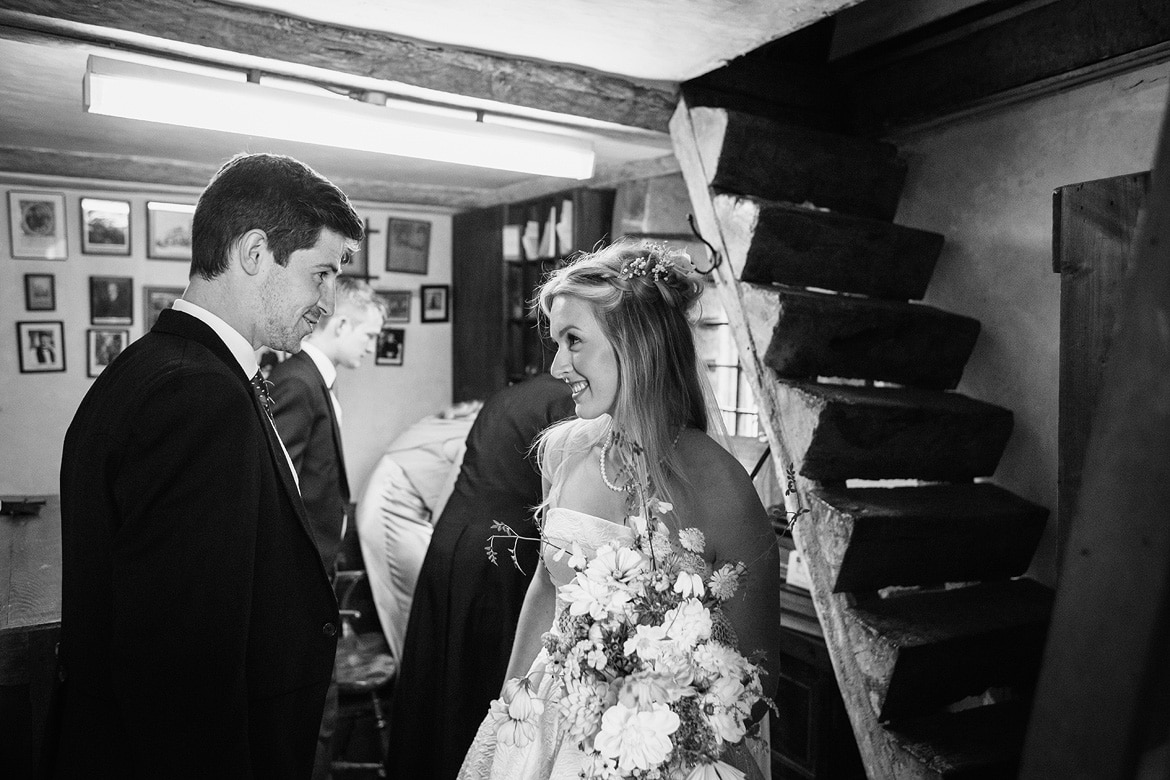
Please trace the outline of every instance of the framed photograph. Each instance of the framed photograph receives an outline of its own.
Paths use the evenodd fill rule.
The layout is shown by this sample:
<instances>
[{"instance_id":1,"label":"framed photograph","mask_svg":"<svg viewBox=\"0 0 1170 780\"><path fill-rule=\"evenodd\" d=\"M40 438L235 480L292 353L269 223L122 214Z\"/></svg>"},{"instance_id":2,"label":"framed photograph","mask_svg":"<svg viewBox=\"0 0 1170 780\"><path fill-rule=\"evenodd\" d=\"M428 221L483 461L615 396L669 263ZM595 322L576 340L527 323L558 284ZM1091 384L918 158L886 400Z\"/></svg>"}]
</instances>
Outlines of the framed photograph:
<instances>
[{"instance_id":1,"label":"framed photograph","mask_svg":"<svg viewBox=\"0 0 1170 780\"><path fill-rule=\"evenodd\" d=\"M382 301L385 311L385 322L410 322L412 292L409 290L388 290L386 291L375 291L375 295Z\"/></svg>"},{"instance_id":2,"label":"framed photograph","mask_svg":"<svg viewBox=\"0 0 1170 780\"><path fill-rule=\"evenodd\" d=\"M390 218L388 223L387 242L386 271L394 272L426 274L428 270L429 246L431 225L429 221Z\"/></svg>"},{"instance_id":3,"label":"framed photograph","mask_svg":"<svg viewBox=\"0 0 1170 780\"><path fill-rule=\"evenodd\" d=\"M130 255L130 205L128 201L88 198L82 197L80 203L82 226L82 254L117 255Z\"/></svg>"},{"instance_id":4,"label":"framed photograph","mask_svg":"<svg viewBox=\"0 0 1170 780\"><path fill-rule=\"evenodd\" d=\"M400 328L383 328L378 337L375 358L375 365L402 366L404 358L404 350L405 330Z\"/></svg>"},{"instance_id":5,"label":"framed photograph","mask_svg":"<svg viewBox=\"0 0 1170 780\"><path fill-rule=\"evenodd\" d=\"M132 277L92 276L88 278L90 283L90 305L91 323L97 325L129 325L133 323L132 304Z\"/></svg>"},{"instance_id":6,"label":"framed photograph","mask_svg":"<svg viewBox=\"0 0 1170 780\"><path fill-rule=\"evenodd\" d=\"M25 303L27 311L54 311L56 307L55 298L55 278L53 274L24 274L24 283Z\"/></svg>"},{"instance_id":7,"label":"framed photograph","mask_svg":"<svg viewBox=\"0 0 1170 780\"><path fill-rule=\"evenodd\" d=\"M160 312L170 307L174 300L181 296L185 288L181 287L158 287L148 286L143 288L143 322L144 332L151 330L158 318Z\"/></svg>"},{"instance_id":8,"label":"framed photograph","mask_svg":"<svg viewBox=\"0 0 1170 780\"><path fill-rule=\"evenodd\" d=\"M87 334L87 376L91 378L97 377L127 346L129 339L129 331L122 329L88 329Z\"/></svg>"},{"instance_id":9,"label":"framed photograph","mask_svg":"<svg viewBox=\"0 0 1170 780\"><path fill-rule=\"evenodd\" d=\"M191 257L192 221L195 208L194 204L183 204L151 201L146 203L147 213L147 258L154 259L189 261Z\"/></svg>"},{"instance_id":10,"label":"framed photograph","mask_svg":"<svg viewBox=\"0 0 1170 780\"><path fill-rule=\"evenodd\" d=\"M46 192L8 191L11 257L23 259L45 259L64 260L67 256L67 245L65 223L65 195Z\"/></svg>"},{"instance_id":11,"label":"framed photograph","mask_svg":"<svg viewBox=\"0 0 1170 780\"><path fill-rule=\"evenodd\" d=\"M450 317L450 289L448 285L422 285L420 290L421 310L420 322L429 323L449 322Z\"/></svg>"},{"instance_id":12,"label":"framed photograph","mask_svg":"<svg viewBox=\"0 0 1170 780\"><path fill-rule=\"evenodd\" d=\"M48 321L34 322L26 321L16 323L18 341L20 373L65 372L65 345L62 321Z\"/></svg>"}]
</instances>

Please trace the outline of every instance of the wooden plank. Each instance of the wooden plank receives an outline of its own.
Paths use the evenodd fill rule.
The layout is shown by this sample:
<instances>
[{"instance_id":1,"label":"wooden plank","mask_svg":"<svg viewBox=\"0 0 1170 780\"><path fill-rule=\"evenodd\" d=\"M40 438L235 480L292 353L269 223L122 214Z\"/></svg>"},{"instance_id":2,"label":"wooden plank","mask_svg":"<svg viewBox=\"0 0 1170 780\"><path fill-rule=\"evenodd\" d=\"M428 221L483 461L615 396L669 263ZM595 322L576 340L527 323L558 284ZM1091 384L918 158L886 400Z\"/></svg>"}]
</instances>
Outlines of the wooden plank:
<instances>
[{"instance_id":1,"label":"wooden plank","mask_svg":"<svg viewBox=\"0 0 1170 780\"><path fill-rule=\"evenodd\" d=\"M131 32L361 76L400 82L419 87L659 131L665 131L676 99L673 91L607 74L412 40L369 30L325 24L278 13L209 0L105 0L99 4L87 0L0 0L0 8Z\"/></svg>"},{"instance_id":2,"label":"wooden plank","mask_svg":"<svg viewBox=\"0 0 1170 780\"><path fill-rule=\"evenodd\" d=\"M1059 505L1057 519L1058 560L1064 555L1073 513L1082 483L1084 459L1089 438L1091 416L1096 404L1114 331L1122 283L1135 247L1138 219L1149 185L1148 172L1060 187L1054 193L1053 270L1061 274L1060 315L1060 379L1058 437L1059 456L1058 461Z\"/></svg>"},{"instance_id":3,"label":"wooden plank","mask_svg":"<svg viewBox=\"0 0 1170 780\"><path fill-rule=\"evenodd\" d=\"M740 196L719 194L714 197L715 208L725 232L731 261L742 281L763 284L781 284L796 287L811 287L895 300L922 299L944 241L941 235L877 220L814 210Z\"/></svg>"},{"instance_id":4,"label":"wooden plank","mask_svg":"<svg viewBox=\"0 0 1170 780\"><path fill-rule=\"evenodd\" d=\"M923 591L862 600L845 616L871 638L864 646L866 686L881 722L922 715L969 696L978 695L993 686L1009 686L1029 691L1038 673L1052 602L1052 591L1030 579L1018 579L943 590Z\"/></svg>"},{"instance_id":5,"label":"wooden plank","mask_svg":"<svg viewBox=\"0 0 1170 780\"><path fill-rule=\"evenodd\" d=\"M36 516L0 516L0 571L4 571L3 591L0 595L0 631L23 630L55 624L60 621L61 566L60 496L41 496L47 501Z\"/></svg>"},{"instance_id":6,"label":"wooden plank","mask_svg":"<svg viewBox=\"0 0 1170 780\"><path fill-rule=\"evenodd\" d=\"M886 143L790 125L736 111L717 108L693 108L690 115L708 185L713 189L795 204L808 203L842 213L889 221L894 218L906 170L905 162L898 157L896 147Z\"/></svg>"},{"instance_id":7,"label":"wooden plank","mask_svg":"<svg viewBox=\"0 0 1170 780\"><path fill-rule=\"evenodd\" d=\"M876 63L854 62L839 75L848 85L860 127L871 129L887 128L954 112L988 97L1170 41L1170 9L1164 0L1062 0L1044 5L989 27L938 40L934 45L918 45L904 56Z\"/></svg>"},{"instance_id":8,"label":"wooden plank","mask_svg":"<svg viewBox=\"0 0 1170 780\"><path fill-rule=\"evenodd\" d=\"M885 488L821 489L813 493L812 510L816 523L824 525L826 563L836 592L869 591L894 586L924 585L1008 578L1025 573L1044 529L1047 510L988 483Z\"/></svg>"},{"instance_id":9,"label":"wooden plank","mask_svg":"<svg viewBox=\"0 0 1170 780\"><path fill-rule=\"evenodd\" d=\"M1020 701L1016 700L942 713L913 721L903 722L890 727L891 735L910 752L919 757L924 765L948 780L1002 780L1016 775L1027 725L1028 708Z\"/></svg>"},{"instance_id":10,"label":"wooden plank","mask_svg":"<svg viewBox=\"0 0 1170 780\"><path fill-rule=\"evenodd\" d=\"M957 394L912 389L874 388L777 380L773 387L781 413L791 420L789 444L794 455L798 473L811 480L837 483L848 479L919 479L933 481L965 481L993 473L1011 432L1013 419L1011 411Z\"/></svg>"},{"instance_id":11,"label":"wooden plank","mask_svg":"<svg viewBox=\"0 0 1170 780\"><path fill-rule=\"evenodd\" d=\"M751 309L769 311L775 325L763 360L781 377L797 379L822 377L859 378L934 389L950 389L956 387L980 330L979 321L926 306L806 291L779 286L765 287L745 284L744 297L759 296L767 300Z\"/></svg>"},{"instance_id":12,"label":"wooden plank","mask_svg":"<svg viewBox=\"0 0 1170 780\"><path fill-rule=\"evenodd\" d=\"M1064 559L1049 643L1037 692L1021 775L1025 780L1056 777L1091 777L1098 780L1135 777L1144 758L1161 749L1161 775L1166 771L1165 744L1170 728L1170 678L1165 671L1170 649L1170 525L1167 521L1170 492L1170 327L1167 316L1170 282L1170 126L1164 110L1151 187L1131 269L1123 284L1115 339L1106 365L1085 462L1084 480Z\"/></svg>"}]
</instances>

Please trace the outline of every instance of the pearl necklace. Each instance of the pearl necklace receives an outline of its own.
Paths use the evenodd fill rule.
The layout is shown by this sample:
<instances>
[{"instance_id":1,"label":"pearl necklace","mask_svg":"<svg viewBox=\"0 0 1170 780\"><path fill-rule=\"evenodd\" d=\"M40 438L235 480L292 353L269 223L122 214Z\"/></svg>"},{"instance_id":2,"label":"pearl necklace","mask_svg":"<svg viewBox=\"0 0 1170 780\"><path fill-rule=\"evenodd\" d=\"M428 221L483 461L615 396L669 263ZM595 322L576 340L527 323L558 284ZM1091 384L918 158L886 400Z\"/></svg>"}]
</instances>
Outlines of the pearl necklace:
<instances>
[{"instance_id":1,"label":"pearl necklace","mask_svg":"<svg viewBox=\"0 0 1170 780\"><path fill-rule=\"evenodd\" d=\"M633 493L634 481L632 477L624 486L620 486L613 483L609 478L607 474L606 463L610 448L615 438L612 429L607 436L602 446L599 459L600 473L604 483L611 490L618 493Z\"/></svg>"}]
</instances>

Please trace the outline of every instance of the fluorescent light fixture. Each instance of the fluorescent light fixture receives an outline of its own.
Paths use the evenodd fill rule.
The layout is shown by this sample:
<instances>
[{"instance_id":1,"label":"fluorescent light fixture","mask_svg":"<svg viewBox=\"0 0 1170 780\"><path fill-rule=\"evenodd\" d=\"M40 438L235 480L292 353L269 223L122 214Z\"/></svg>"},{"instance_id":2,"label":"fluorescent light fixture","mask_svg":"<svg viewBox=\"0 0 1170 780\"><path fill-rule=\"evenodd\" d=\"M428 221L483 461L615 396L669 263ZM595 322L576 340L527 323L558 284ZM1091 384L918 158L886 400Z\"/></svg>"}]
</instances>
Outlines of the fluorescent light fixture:
<instances>
[{"instance_id":1,"label":"fluorescent light fixture","mask_svg":"<svg viewBox=\"0 0 1170 780\"><path fill-rule=\"evenodd\" d=\"M341 100L105 58L90 55L84 82L84 109L90 113L401 156L564 178L586 179L592 176L594 157L593 145L584 139L364 103L354 100Z\"/></svg>"}]
</instances>

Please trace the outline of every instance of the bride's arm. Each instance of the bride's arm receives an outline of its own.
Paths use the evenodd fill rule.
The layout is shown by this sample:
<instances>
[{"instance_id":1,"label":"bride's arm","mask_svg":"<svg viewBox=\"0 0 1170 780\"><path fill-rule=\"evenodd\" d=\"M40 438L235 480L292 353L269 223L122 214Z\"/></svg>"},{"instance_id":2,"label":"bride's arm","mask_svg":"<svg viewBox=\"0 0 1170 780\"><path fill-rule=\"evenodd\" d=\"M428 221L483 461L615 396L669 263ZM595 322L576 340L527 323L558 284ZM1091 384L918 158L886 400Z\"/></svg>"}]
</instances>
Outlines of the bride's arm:
<instances>
[{"instance_id":1,"label":"bride's arm","mask_svg":"<svg viewBox=\"0 0 1170 780\"><path fill-rule=\"evenodd\" d=\"M542 646L541 638L552 626L555 608L555 589L544 563L540 561L527 591L518 622L505 680L526 675Z\"/></svg>"}]
</instances>

